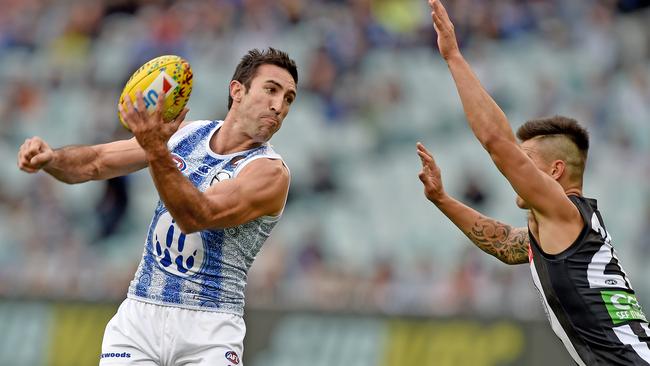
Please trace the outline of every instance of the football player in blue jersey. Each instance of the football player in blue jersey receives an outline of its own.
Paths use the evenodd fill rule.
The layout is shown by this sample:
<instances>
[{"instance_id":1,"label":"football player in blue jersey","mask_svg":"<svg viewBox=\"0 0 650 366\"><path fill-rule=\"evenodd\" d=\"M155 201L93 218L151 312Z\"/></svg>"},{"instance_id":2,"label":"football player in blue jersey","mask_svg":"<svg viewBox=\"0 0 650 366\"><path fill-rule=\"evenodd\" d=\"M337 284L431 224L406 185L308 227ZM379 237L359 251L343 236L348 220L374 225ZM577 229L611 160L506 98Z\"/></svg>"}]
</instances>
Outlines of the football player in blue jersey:
<instances>
[{"instance_id":1,"label":"football player in blue jersey","mask_svg":"<svg viewBox=\"0 0 650 366\"><path fill-rule=\"evenodd\" d=\"M91 146L70 146L52 150L39 136L27 139L18 153L18 167L29 174L42 170L64 183L77 183L120 176L148 167L160 199L155 209L145 242L142 259L123 303L105 328L100 365L241 365L245 325L243 320L244 292L248 271L257 253L282 214L288 193L290 174L280 155L276 153L268 142L280 128L296 96L298 77L295 62L284 52L271 48L262 52L256 49L248 52L237 66L229 86L228 112L224 119L184 122L186 109L173 121L165 123L162 118L162 94L155 114L146 113L141 92L134 103L129 100L119 107L122 116L134 135L132 139Z\"/></svg>"},{"instance_id":2,"label":"football player in blue jersey","mask_svg":"<svg viewBox=\"0 0 650 366\"><path fill-rule=\"evenodd\" d=\"M481 249L508 264L529 263L533 279L553 329L577 365L650 365L650 330L630 282L617 257L595 200L583 197L582 188L589 141L587 131L573 119L559 116L526 121L517 132L519 144L504 113L486 91L460 52L452 24L444 7L438 0L429 0L439 50L452 75L470 127L497 167L517 193L517 206L529 210L527 228L515 228L485 216L447 195L443 188L439 169L431 153L421 144L417 143L417 152L423 165L419 176L425 188L425 195L432 202Z\"/></svg>"}]
</instances>

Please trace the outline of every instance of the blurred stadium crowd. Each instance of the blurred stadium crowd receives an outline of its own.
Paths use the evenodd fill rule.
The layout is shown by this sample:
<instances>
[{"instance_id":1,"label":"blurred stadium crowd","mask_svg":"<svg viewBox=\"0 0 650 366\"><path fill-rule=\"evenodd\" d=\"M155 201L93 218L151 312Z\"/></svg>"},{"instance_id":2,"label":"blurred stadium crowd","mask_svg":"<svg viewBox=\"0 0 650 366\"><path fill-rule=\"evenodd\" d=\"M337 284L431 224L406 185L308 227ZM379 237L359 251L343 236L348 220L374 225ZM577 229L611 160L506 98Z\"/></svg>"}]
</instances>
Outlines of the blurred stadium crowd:
<instances>
[{"instance_id":1,"label":"blurred stadium crowd","mask_svg":"<svg viewBox=\"0 0 650 366\"><path fill-rule=\"evenodd\" d=\"M425 0L213 0L207 1L105 0L88 2L65 0L0 0L0 147L2 174L0 184L0 298L74 299L115 302L122 299L142 253L142 245L157 196L147 171L107 181L66 187L44 174L32 176L19 172L14 163L19 145L29 136L38 135L55 147L130 137L117 121L116 102L124 82L141 63L161 54L178 54L190 60L196 77L188 119L219 119L225 116L229 80L238 60L249 48L273 46L286 51L299 63L299 97L273 143L292 169L292 185L285 215L253 266L247 287L250 306L448 315L468 313L533 318L543 316L526 266L508 267L478 250L424 198L418 178L419 165L414 142L423 141L437 157L448 192L489 215L516 225L525 225L524 214L514 206L514 194L468 130L453 83L437 52L428 7ZM650 26L649 1L475 0L447 0L447 5L466 56L515 127L530 118L562 113L580 119L591 131L592 143L584 195L597 197L610 233L643 304L650 307L650 235Z\"/></svg>"}]
</instances>

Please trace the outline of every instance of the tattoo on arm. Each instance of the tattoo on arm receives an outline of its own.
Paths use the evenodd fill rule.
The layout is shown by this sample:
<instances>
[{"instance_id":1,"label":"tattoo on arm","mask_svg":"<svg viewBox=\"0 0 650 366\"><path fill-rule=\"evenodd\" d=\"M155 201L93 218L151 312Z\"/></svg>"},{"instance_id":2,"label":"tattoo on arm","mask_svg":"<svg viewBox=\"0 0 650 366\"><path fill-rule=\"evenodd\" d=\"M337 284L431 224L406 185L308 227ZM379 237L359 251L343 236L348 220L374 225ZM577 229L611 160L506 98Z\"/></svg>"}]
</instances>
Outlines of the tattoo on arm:
<instances>
[{"instance_id":1,"label":"tattoo on arm","mask_svg":"<svg viewBox=\"0 0 650 366\"><path fill-rule=\"evenodd\" d=\"M525 228L516 228L484 216L480 216L469 231L464 233L470 240L483 251L497 258L503 262L509 264L519 264L528 262L528 251L529 243L528 230Z\"/></svg>"}]
</instances>

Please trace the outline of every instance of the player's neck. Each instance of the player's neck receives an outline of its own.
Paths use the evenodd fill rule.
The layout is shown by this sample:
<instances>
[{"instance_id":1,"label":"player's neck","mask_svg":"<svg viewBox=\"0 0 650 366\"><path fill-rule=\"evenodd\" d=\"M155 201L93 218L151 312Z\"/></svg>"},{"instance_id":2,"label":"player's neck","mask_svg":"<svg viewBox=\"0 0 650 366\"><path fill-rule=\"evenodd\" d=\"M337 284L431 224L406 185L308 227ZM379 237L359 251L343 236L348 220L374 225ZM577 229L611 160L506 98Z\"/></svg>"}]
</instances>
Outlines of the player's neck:
<instances>
[{"instance_id":1,"label":"player's neck","mask_svg":"<svg viewBox=\"0 0 650 366\"><path fill-rule=\"evenodd\" d=\"M251 149L261 146L264 143L258 143L253 141L246 135L237 129L235 124L226 120L225 120L220 128L213 135L210 140L210 146L211 150L220 155L226 155Z\"/></svg>"}]
</instances>

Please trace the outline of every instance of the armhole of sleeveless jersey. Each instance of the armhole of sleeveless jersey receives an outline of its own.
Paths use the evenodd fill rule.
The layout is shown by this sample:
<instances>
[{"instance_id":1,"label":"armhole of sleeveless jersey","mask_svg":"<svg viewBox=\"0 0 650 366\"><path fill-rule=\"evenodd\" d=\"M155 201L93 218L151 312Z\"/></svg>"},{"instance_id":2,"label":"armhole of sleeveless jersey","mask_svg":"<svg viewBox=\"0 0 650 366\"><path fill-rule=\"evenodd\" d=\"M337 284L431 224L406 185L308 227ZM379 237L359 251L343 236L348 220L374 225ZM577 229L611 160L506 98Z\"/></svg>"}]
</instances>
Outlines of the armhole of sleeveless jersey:
<instances>
[{"instance_id":1,"label":"armhole of sleeveless jersey","mask_svg":"<svg viewBox=\"0 0 650 366\"><path fill-rule=\"evenodd\" d=\"M545 258L552 260L561 260L566 258L570 256L578 250L580 246L587 234L589 229L589 223L587 219L586 215L580 205L574 200L579 200L578 196L569 195L569 198L574 205L578 210L582 219L583 223L583 227L578 236L572 244L566 249L558 254L552 255L546 253L541 250L541 246L537 244L540 251Z\"/></svg>"},{"instance_id":2,"label":"armhole of sleeveless jersey","mask_svg":"<svg viewBox=\"0 0 650 366\"><path fill-rule=\"evenodd\" d=\"M274 153L272 154L265 154L255 155L249 159L245 159L240 165L239 164L233 173L233 178L237 176L240 171L247 165L251 162L258 159L263 158L274 160L280 160L290 176L292 176L288 166L279 154ZM288 193L286 198L285 196L285 202L282 211L277 215L266 215L261 217L264 221L269 222L274 222L279 220L283 213L286 207L286 203L288 198ZM289 179L289 187L290 189L291 180Z\"/></svg>"}]
</instances>

